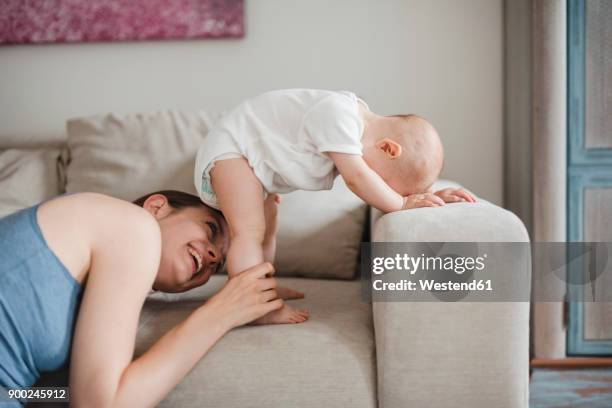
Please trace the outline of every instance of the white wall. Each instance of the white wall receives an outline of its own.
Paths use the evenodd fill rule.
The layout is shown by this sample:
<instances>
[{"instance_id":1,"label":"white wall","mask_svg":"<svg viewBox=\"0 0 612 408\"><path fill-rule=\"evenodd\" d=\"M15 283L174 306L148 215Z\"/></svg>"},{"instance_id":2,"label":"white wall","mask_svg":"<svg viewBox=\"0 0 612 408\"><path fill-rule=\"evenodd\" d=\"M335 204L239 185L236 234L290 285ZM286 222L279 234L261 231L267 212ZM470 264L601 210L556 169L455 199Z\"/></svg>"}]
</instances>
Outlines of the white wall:
<instances>
[{"instance_id":1,"label":"white wall","mask_svg":"<svg viewBox=\"0 0 612 408\"><path fill-rule=\"evenodd\" d=\"M10 46L0 47L0 145L14 144L16 138L22 142L33 135L63 134L65 118L113 111L124 112L176 108L207 108L219 110L229 107L243 98L266 90L290 87L310 87L353 90L368 102L374 111L385 114L414 112L425 116L438 128L446 148L446 162L443 176L464 183L484 198L500 203L502 199L502 121L503 97L502 0L246 0L246 37L241 40L221 40L170 42Z\"/></svg>"}]
</instances>

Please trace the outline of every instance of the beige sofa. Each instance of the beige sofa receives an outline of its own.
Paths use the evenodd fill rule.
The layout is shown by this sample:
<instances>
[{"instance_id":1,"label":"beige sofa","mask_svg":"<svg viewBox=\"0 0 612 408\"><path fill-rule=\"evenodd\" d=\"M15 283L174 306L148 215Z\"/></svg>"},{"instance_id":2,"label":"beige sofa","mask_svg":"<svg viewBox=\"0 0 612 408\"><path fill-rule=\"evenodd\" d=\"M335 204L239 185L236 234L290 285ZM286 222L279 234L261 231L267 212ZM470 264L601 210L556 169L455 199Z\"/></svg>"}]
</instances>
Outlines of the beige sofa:
<instances>
[{"instance_id":1,"label":"beige sofa","mask_svg":"<svg viewBox=\"0 0 612 408\"><path fill-rule=\"evenodd\" d=\"M476 204L455 204L435 209L420 209L384 215L369 209L339 181L331 192L296 192L285 196L281 205L277 270L283 285L305 291L306 298L293 303L311 310L311 319L304 324L237 328L221 339L161 404L165 407L528 407L528 370L529 304L524 302L491 303L365 302L358 274L359 242L370 239L376 242L462 241L528 241L525 228L515 215L483 200ZM48 144L45 137L0 144L0 216L65 192L98 191L129 200L156 189L171 188L193 191L190 172L196 148L212 122L205 112L161 112L126 116L108 115L68 121L67 136ZM141 354L160 336L200 305L224 283L225 276L215 276L207 285L183 294L151 294L142 312L135 353Z\"/></svg>"}]
</instances>

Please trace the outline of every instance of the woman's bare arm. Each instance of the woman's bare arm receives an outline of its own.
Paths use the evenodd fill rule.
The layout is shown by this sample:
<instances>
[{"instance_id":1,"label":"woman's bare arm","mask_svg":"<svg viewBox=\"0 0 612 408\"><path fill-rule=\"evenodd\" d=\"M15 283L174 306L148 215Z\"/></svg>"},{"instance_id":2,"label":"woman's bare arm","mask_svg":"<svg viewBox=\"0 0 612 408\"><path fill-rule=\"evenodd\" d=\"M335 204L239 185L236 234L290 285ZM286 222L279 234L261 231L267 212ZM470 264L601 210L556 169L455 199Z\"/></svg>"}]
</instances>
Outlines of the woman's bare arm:
<instances>
[{"instance_id":1,"label":"woman's bare arm","mask_svg":"<svg viewBox=\"0 0 612 408\"><path fill-rule=\"evenodd\" d=\"M66 222L70 224L81 218L80 227L84 232L81 238L91 250L90 263L85 293L81 305L74 335L72 350L70 388L73 405L91 407L154 406L176 385L221 336L233 327L257 318L283 305L276 297L274 279L258 279L273 270L271 265L260 265L232 280L214 297L164 336L139 358L132 361L139 314L147 294L152 286L158 267L161 241L158 223L143 210L128 203L100 196L84 198L89 201L86 206L75 207ZM53 229L51 220L45 230Z\"/></svg>"}]
</instances>

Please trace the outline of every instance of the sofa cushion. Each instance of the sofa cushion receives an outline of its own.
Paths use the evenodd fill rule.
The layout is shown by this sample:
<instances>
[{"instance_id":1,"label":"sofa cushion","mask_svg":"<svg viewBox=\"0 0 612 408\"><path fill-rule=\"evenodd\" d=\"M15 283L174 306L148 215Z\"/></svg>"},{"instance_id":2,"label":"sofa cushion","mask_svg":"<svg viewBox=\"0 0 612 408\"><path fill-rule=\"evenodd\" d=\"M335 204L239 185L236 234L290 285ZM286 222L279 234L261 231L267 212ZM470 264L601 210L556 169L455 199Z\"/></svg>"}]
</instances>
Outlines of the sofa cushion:
<instances>
[{"instance_id":1,"label":"sofa cushion","mask_svg":"<svg viewBox=\"0 0 612 408\"><path fill-rule=\"evenodd\" d=\"M193 172L196 151L213 121L205 112L188 112L166 111L165 112L134 114L121 116L110 114L69 120L67 124L69 156L69 164L67 168L66 192L79 192L86 191L97 192L132 201L145 194L156 190L173 189L194 193Z\"/></svg>"},{"instance_id":2,"label":"sofa cushion","mask_svg":"<svg viewBox=\"0 0 612 408\"><path fill-rule=\"evenodd\" d=\"M89 191L102 193L128 200L133 200L154 190L173 189L194 193L193 174L195 155L213 120L206 112L184 112L169 111L165 112L119 116L111 114L70 120L68 126L67 192ZM367 206L349 191L338 178L334 190L318 192L295 192L284 196L279 211L279 228L276 267L278 275L351 279L356 275L359 246L366 221Z\"/></svg>"},{"instance_id":3,"label":"sofa cushion","mask_svg":"<svg viewBox=\"0 0 612 408\"><path fill-rule=\"evenodd\" d=\"M58 170L58 159L61 151L57 148L50 148L46 149L11 149L0 152L0 192L0 217L4 216L16 211L39 203L57 195L61 192Z\"/></svg>"},{"instance_id":4,"label":"sofa cushion","mask_svg":"<svg viewBox=\"0 0 612 408\"><path fill-rule=\"evenodd\" d=\"M232 330L217 343L160 405L162 407L270 407L376 407L375 380L375 357L371 310L371 305L362 302L360 293L361 287L359 281L344 281L279 278L279 284L304 291L307 298L297 301L290 301L292 305L309 308L311 316L304 324L290 325L246 326ZM141 316L136 345L136 355L140 355L165 333L181 321L222 285L226 278L215 275L207 285L183 294L154 294L146 303Z\"/></svg>"}]
</instances>

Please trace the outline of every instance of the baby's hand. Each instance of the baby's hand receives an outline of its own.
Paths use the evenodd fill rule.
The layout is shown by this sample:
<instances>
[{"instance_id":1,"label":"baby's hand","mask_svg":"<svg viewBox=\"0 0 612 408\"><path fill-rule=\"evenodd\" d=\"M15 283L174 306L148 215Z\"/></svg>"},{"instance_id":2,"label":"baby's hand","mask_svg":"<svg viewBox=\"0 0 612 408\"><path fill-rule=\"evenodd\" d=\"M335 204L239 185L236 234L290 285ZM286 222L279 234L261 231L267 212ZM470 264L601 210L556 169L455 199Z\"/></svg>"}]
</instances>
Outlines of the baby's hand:
<instances>
[{"instance_id":1,"label":"baby's hand","mask_svg":"<svg viewBox=\"0 0 612 408\"><path fill-rule=\"evenodd\" d=\"M417 193L419 194L414 194L404 197L404 202L402 210L409 209L424 207L435 207L442 206L445 204L443 200L435 194L431 193Z\"/></svg>"},{"instance_id":2,"label":"baby's hand","mask_svg":"<svg viewBox=\"0 0 612 408\"><path fill-rule=\"evenodd\" d=\"M477 202L473 195L461 188L456 189L454 188L448 188L435 192L435 195L442 199L445 203L465 202L469 202L474 203Z\"/></svg>"}]
</instances>

